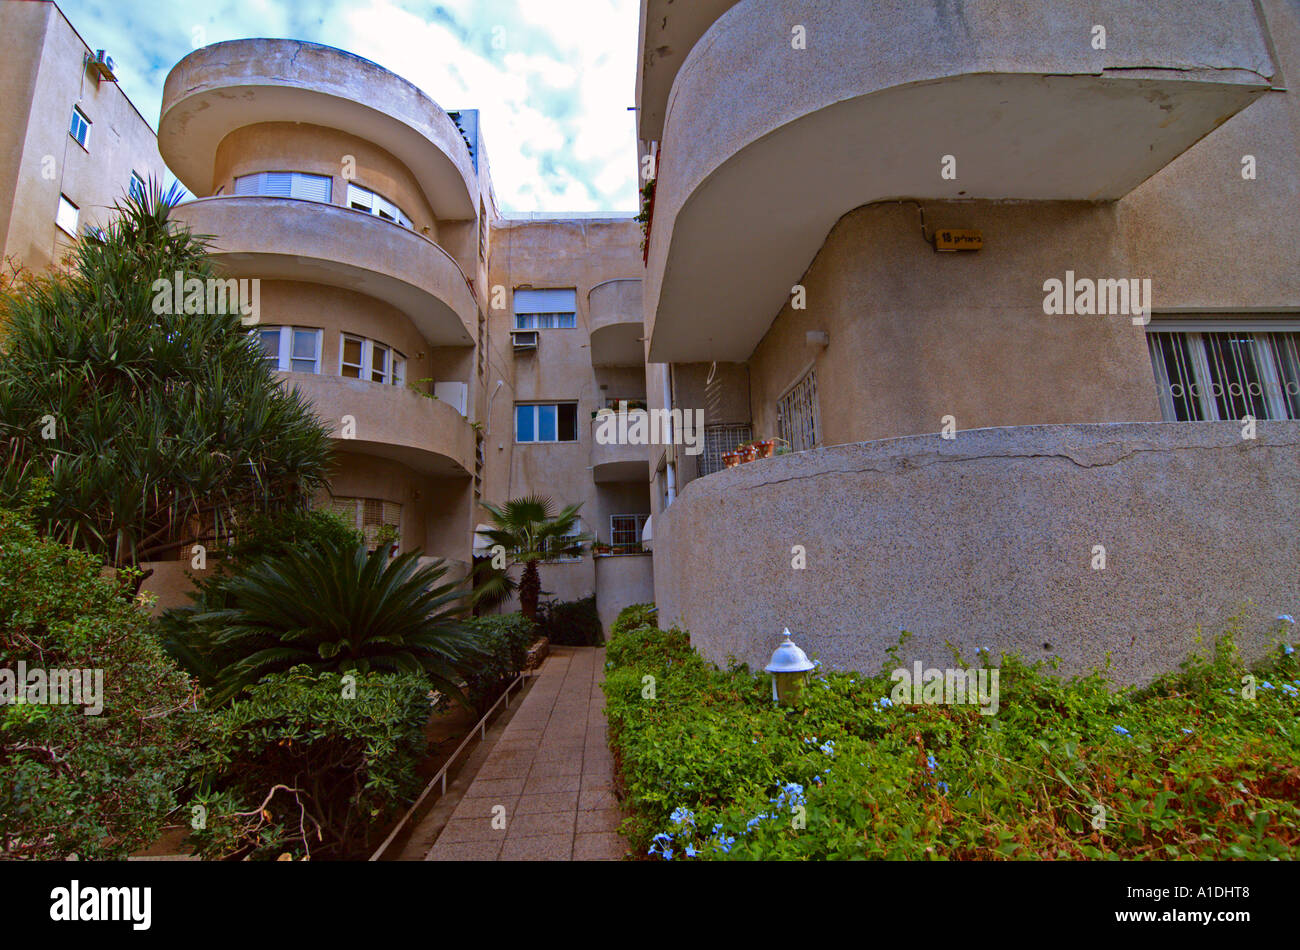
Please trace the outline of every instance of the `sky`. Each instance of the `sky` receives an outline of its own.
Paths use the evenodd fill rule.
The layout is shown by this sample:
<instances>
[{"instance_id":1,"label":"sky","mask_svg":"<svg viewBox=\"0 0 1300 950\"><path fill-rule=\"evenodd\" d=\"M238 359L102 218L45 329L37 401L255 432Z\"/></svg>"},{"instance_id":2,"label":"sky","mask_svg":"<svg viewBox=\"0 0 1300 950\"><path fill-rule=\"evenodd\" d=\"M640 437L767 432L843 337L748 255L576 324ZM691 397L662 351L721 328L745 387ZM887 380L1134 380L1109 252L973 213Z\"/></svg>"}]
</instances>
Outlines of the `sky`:
<instances>
[{"instance_id":1,"label":"sky","mask_svg":"<svg viewBox=\"0 0 1300 950\"><path fill-rule=\"evenodd\" d=\"M637 208L634 103L638 0L287 0L58 0L60 8L92 49L105 48L113 58L122 89L156 131L164 79L174 64L195 48L225 40L255 37L295 38L341 48L371 60L415 84L446 110L478 109L498 202L504 213L609 211L632 214Z\"/></svg>"}]
</instances>

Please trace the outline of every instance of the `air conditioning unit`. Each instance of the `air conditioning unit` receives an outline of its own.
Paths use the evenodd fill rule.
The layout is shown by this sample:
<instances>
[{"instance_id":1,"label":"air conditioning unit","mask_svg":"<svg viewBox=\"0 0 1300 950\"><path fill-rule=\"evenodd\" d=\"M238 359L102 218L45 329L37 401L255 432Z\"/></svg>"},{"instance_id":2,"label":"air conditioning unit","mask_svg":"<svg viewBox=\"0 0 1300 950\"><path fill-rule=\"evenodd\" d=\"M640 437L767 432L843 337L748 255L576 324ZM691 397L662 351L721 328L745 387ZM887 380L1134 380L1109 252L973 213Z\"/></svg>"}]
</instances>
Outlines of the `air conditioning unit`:
<instances>
[{"instance_id":1,"label":"air conditioning unit","mask_svg":"<svg viewBox=\"0 0 1300 950\"><path fill-rule=\"evenodd\" d=\"M91 65L92 71L98 79L116 82L115 69L115 63L105 50L97 50Z\"/></svg>"},{"instance_id":2,"label":"air conditioning unit","mask_svg":"<svg viewBox=\"0 0 1300 950\"><path fill-rule=\"evenodd\" d=\"M536 330L516 330L511 332L513 349L517 352L537 350L539 342L539 332Z\"/></svg>"}]
</instances>

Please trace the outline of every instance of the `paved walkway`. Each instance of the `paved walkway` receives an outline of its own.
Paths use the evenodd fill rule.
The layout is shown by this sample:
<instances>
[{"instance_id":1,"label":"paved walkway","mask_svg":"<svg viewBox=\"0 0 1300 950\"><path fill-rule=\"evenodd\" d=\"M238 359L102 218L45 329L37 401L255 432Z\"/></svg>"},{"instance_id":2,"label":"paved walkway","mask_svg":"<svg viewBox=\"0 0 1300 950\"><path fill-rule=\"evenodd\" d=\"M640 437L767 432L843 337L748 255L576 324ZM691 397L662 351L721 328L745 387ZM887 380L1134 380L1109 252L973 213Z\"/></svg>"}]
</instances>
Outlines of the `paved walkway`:
<instances>
[{"instance_id":1,"label":"paved walkway","mask_svg":"<svg viewBox=\"0 0 1300 950\"><path fill-rule=\"evenodd\" d=\"M616 831L620 818L612 788L612 758L607 745L603 695L599 686L604 674L605 652L603 648L554 647L520 706L425 860L616 860L622 858L626 846Z\"/></svg>"}]
</instances>

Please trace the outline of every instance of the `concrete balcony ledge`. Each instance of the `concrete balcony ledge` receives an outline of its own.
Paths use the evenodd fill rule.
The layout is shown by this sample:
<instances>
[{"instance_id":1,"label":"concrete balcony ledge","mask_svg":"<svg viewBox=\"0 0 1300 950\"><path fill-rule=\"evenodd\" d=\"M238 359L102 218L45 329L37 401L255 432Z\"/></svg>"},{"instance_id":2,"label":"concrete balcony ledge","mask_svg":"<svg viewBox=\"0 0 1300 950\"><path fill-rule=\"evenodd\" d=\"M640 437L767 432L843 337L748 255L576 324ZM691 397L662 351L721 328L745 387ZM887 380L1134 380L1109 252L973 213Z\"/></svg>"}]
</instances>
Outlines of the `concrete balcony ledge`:
<instances>
[{"instance_id":1,"label":"concrete balcony ledge","mask_svg":"<svg viewBox=\"0 0 1300 950\"><path fill-rule=\"evenodd\" d=\"M211 193L217 147L230 132L250 125L273 122L305 122L350 133L387 150L413 172L438 219L469 220L477 216L477 177L465 140L447 112L411 83L364 58L330 47L296 40L257 38L216 43L190 53L171 70L165 82L159 126L159 150L179 179L195 194Z\"/></svg>"},{"instance_id":2,"label":"concrete balcony ledge","mask_svg":"<svg viewBox=\"0 0 1300 950\"><path fill-rule=\"evenodd\" d=\"M803 648L832 668L878 672L903 629L913 633L902 659L949 666L951 641L969 660L977 647L1020 652L1029 659L1059 658L1065 674L1103 667L1110 652L1114 681L1140 683L1176 667L1193 649L1198 626L1210 642L1242 611L1244 654L1258 658L1274 641L1278 615L1300 611L1300 422L1265 422L1254 440L1243 439L1236 423L1146 423L1029 426L961 431L952 442L933 435L837 446L758 461L695 480L654 521L655 584L662 626L678 622L707 657L722 662L730 655L761 669L787 625ZM793 545L805 546L806 569L791 569ZM1093 569L1099 546L1104 547L1105 569Z\"/></svg>"},{"instance_id":3,"label":"concrete balcony ledge","mask_svg":"<svg viewBox=\"0 0 1300 950\"><path fill-rule=\"evenodd\" d=\"M472 425L449 404L423 396L406 388L342 377L283 372L280 377L286 385L298 389L312 404L317 414L330 429L339 449L397 461L420 473L437 477L464 477L472 474L475 442ZM354 434L349 438L344 428L347 415L355 422Z\"/></svg>"},{"instance_id":4,"label":"concrete balcony ledge","mask_svg":"<svg viewBox=\"0 0 1300 950\"><path fill-rule=\"evenodd\" d=\"M675 75L663 131L645 291L650 361L746 360L837 220L855 207L897 198L1107 201L1120 198L1270 89L1275 70L1266 33L1251 1L1104 0L1086 5L1070 0L871 3L800 4L789 0L747 0L724 11L699 39ZM1093 25L1107 28L1107 49L1092 48ZM806 49L791 48L793 24L805 29ZM945 154L956 159L955 180L940 175Z\"/></svg>"},{"instance_id":5,"label":"concrete balcony ledge","mask_svg":"<svg viewBox=\"0 0 1300 950\"><path fill-rule=\"evenodd\" d=\"M648 482L648 462L651 446L643 444L600 443L595 437L602 419L596 418L591 422L590 463L594 482L599 483L624 482Z\"/></svg>"},{"instance_id":6,"label":"concrete balcony ledge","mask_svg":"<svg viewBox=\"0 0 1300 950\"><path fill-rule=\"evenodd\" d=\"M431 346L472 346L476 328L476 304L461 269L446 251L428 238L398 224L333 204L289 198L257 196L221 196L194 200L178 206L171 216L196 234L210 236L211 254L231 276L302 281L349 289L386 302L405 312Z\"/></svg>"},{"instance_id":7,"label":"concrete balcony ledge","mask_svg":"<svg viewBox=\"0 0 1300 950\"><path fill-rule=\"evenodd\" d=\"M596 366L630 366L643 365L645 361L641 287L641 278L606 280L592 288L588 295L589 305L590 340L592 363Z\"/></svg>"}]
</instances>

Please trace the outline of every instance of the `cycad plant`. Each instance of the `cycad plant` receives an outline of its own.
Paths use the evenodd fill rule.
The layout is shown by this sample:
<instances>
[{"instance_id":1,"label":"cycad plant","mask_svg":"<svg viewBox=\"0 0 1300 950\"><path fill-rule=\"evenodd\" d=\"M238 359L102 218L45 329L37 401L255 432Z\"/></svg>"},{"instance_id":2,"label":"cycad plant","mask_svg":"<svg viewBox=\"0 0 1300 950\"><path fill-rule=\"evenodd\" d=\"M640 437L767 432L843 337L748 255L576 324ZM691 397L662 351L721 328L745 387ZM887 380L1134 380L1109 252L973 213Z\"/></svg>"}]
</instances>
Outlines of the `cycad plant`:
<instances>
[{"instance_id":1,"label":"cycad plant","mask_svg":"<svg viewBox=\"0 0 1300 950\"><path fill-rule=\"evenodd\" d=\"M186 554L192 546L228 536L235 522L249 515L299 509L326 483L331 452L329 435L299 392L282 387L242 321L239 307L207 306L208 297L182 313L158 313L156 283L214 279L205 241L170 219L182 192L150 183L143 193L123 198L104 229L78 239L63 269L47 276L23 278L0 294L0 504L13 503L32 479L44 475L52 490L35 518L43 534L106 557L113 567Z\"/></svg>"},{"instance_id":2,"label":"cycad plant","mask_svg":"<svg viewBox=\"0 0 1300 950\"><path fill-rule=\"evenodd\" d=\"M169 647L209 685L208 701L220 706L266 675L303 664L319 672L421 672L438 688L463 701L458 682L481 659L480 634L462 622L470 592L463 584L442 582L449 566L440 559L421 566L415 551L390 559L386 550L368 552L363 544L317 543L254 562L221 581L222 608L212 609L201 604L168 612L167 622L179 633Z\"/></svg>"},{"instance_id":3,"label":"cycad plant","mask_svg":"<svg viewBox=\"0 0 1300 950\"><path fill-rule=\"evenodd\" d=\"M517 586L504 570L493 566L491 558L484 562L485 568L480 569L477 593L480 602L501 601L517 588L521 612L530 620L535 621L540 591L539 562L581 555L584 543L592 540L590 536L573 533L581 505L570 505L555 513L552 499L544 496L530 496L509 501L501 507L483 503L493 522L493 527L477 532L494 546L500 545L508 562L522 565L523 570Z\"/></svg>"}]
</instances>

